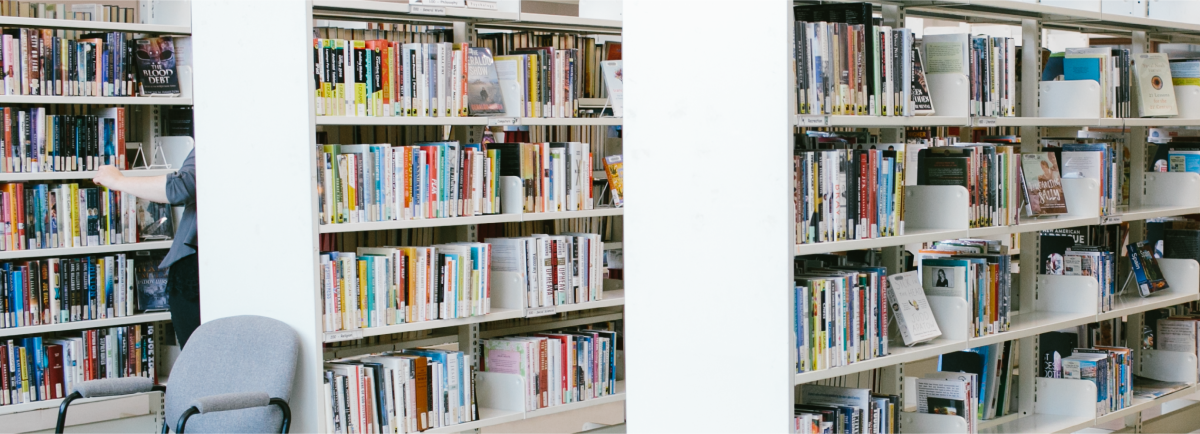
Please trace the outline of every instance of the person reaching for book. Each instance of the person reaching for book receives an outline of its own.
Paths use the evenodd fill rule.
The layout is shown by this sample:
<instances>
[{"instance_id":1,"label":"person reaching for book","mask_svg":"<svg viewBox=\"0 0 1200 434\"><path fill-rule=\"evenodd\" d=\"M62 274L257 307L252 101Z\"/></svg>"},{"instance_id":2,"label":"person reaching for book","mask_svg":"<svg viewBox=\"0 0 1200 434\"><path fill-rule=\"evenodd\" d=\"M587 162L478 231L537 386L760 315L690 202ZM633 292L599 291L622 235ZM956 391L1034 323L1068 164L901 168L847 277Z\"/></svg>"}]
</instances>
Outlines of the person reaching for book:
<instances>
[{"instance_id":1,"label":"person reaching for book","mask_svg":"<svg viewBox=\"0 0 1200 434\"><path fill-rule=\"evenodd\" d=\"M186 207L171 247L159 268L168 270L167 283L168 302L177 339L181 349L200 322L198 260L196 188L194 154L192 150L178 171L169 175L149 177L126 177L117 167L106 165L99 168L93 182L107 188L129 193L146 200L178 206Z\"/></svg>"}]
</instances>

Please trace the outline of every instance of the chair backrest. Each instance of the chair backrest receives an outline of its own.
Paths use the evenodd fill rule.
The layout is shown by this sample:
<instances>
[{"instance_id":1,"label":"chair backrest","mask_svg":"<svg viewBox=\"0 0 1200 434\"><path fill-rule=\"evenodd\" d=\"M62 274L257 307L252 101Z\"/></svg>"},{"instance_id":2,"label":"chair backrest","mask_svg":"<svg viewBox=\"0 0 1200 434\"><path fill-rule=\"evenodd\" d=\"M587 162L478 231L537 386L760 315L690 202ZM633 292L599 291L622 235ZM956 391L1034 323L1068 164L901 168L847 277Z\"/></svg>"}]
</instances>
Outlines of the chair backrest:
<instances>
[{"instance_id":1,"label":"chair backrest","mask_svg":"<svg viewBox=\"0 0 1200 434\"><path fill-rule=\"evenodd\" d=\"M266 392L271 398L281 398L289 401L296 368L299 343L294 331L284 323L266 317L247 315L223 318L204 323L193 333L171 371L166 394L166 420L173 432L180 416L196 398L235 392ZM282 412L277 406L239 410L192 416L188 421L186 432L233 433L278 432L282 421Z\"/></svg>"}]
</instances>

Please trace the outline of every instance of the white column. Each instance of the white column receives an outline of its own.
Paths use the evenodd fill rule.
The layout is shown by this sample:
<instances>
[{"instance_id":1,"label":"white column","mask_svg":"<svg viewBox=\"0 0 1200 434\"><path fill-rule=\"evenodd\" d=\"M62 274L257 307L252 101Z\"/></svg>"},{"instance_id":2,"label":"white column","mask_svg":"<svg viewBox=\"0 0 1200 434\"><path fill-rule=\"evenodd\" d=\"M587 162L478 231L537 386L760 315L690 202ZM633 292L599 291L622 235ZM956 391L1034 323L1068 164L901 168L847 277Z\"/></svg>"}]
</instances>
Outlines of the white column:
<instances>
[{"instance_id":1,"label":"white column","mask_svg":"<svg viewBox=\"0 0 1200 434\"><path fill-rule=\"evenodd\" d=\"M629 432L788 432L792 410L794 371L792 363L791 274L793 255L791 200L792 144L789 77L791 2L783 0L705 1L636 0L624 2L624 38L625 116L624 147L627 204L625 217L626 307L626 367L629 395L626 408ZM753 28L753 41L727 34L730 28Z\"/></svg>"},{"instance_id":2,"label":"white column","mask_svg":"<svg viewBox=\"0 0 1200 434\"><path fill-rule=\"evenodd\" d=\"M296 380L291 397L293 433L318 431L321 350L315 285L317 245L314 161L314 135L311 82L312 33L308 2L297 0L205 0L192 2L195 78L194 97L199 228L202 320L207 321L223 317L251 314L274 318L293 326L302 346Z\"/></svg>"}]
</instances>

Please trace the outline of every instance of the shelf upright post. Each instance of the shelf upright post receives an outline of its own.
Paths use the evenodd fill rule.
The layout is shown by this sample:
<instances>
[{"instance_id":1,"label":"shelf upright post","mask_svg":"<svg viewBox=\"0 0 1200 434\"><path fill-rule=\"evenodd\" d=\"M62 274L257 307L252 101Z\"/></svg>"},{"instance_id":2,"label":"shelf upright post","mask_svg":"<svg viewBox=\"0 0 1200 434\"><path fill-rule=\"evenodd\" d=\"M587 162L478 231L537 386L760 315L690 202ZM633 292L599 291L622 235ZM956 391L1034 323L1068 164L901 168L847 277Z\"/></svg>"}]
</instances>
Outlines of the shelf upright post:
<instances>
[{"instance_id":1,"label":"shelf upright post","mask_svg":"<svg viewBox=\"0 0 1200 434\"><path fill-rule=\"evenodd\" d=\"M1042 22L1036 19L1023 19L1022 24L1022 67L1021 76L1024 80L1021 91L1021 117L1037 117L1039 106L1038 80L1042 69L1040 51L1042 44ZM1040 267L1040 238L1037 232L1019 233L1021 254L1019 261L1020 272L1018 309L1019 315L1030 315L1034 313L1038 290L1037 279ZM1018 410L1022 416L1033 414L1037 392L1037 381L1039 366L1039 337L1035 335L1020 339L1018 365L1033 375L1020 375ZM1021 126L1020 130L1021 138L1021 152L1039 152L1041 126Z\"/></svg>"},{"instance_id":2,"label":"shelf upright post","mask_svg":"<svg viewBox=\"0 0 1200 434\"><path fill-rule=\"evenodd\" d=\"M881 376L879 393L900 396L900 402L905 402L904 389L904 364L900 363L879 369ZM883 247L882 252L882 263L887 269L889 275L904 272L904 259L905 245ZM903 6L896 4L884 4L883 9L883 14L884 25L894 28L902 28L905 24L905 10ZM905 139L905 128L880 128L880 140L884 143L903 143Z\"/></svg>"},{"instance_id":3,"label":"shelf upright post","mask_svg":"<svg viewBox=\"0 0 1200 434\"><path fill-rule=\"evenodd\" d=\"M1147 144L1147 127L1143 126L1125 127L1126 147L1129 151L1130 176L1129 181L1130 205L1142 203L1145 191L1145 175L1148 162L1151 158ZM1143 312L1128 316L1126 326L1126 343L1132 350L1134 359L1140 366L1142 354L1142 329L1144 321ZM1131 47L1130 54L1134 56L1150 52L1150 41L1145 31L1134 31L1131 35ZM1129 243L1145 240L1145 220L1129 221ZM1133 427L1135 432L1142 432L1142 413L1140 411L1124 418L1125 427ZM1128 273L1132 272L1127 264L1121 264L1120 270L1124 272L1119 277L1117 282L1124 282ZM1133 112L1128 115L1135 118L1137 112L1138 98L1131 98Z\"/></svg>"},{"instance_id":4,"label":"shelf upright post","mask_svg":"<svg viewBox=\"0 0 1200 434\"><path fill-rule=\"evenodd\" d=\"M315 433L323 427L321 404L322 342L319 285L315 126L312 1L284 1L207 0L191 2L194 65L197 195L203 211L198 214L204 244L199 265L202 286L201 309L203 322L238 315L258 315L282 321L293 329L299 342L298 362L289 404L292 410L292 432ZM246 43L245 37L229 29L251 29L270 35L275 46L268 50L230 50ZM270 80L254 78L269 71ZM228 155L227 149L238 149L237 157Z\"/></svg>"},{"instance_id":5,"label":"shelf upright post","mask_svg":"<svg viewBox=\"0 0 1200 434\"><path fill-rule=\"evenodd\" d=\"M685 7L673 0L637 0L623 3L623 62L626 69L625 132L624 142L628 209L624 215L627 244L626 255L625 359L628 384L627 422L632 432L788 432L793 416L794 385L793 294L792 267L795 251L791 180L794 109L794 81L790 80L793 16L791 2L740 2L734 7ZM762 41L748 45L730 38L705 37L705 44L686 45L674 50L660 50L661 41L684 35L705 34L730 22L754 22ZM716 62L706 74L680 74L680 66L692 64L699 55L714 52L737 52L757 60L754 69L732 62ZM734 343L754 350L754 357L713 357L714 344ZM665 346L661 334L682 324L713 323L704 333L677 334ZM712 91L711 76L740 76L738 89ZM667 145L678 142L680 133L704 131L688 140L689 152L681 153ZM739 417L695 417L708 414L728 414L730 396L738 397ZM713 240L737 246L728 254L713 255ZM698 168L721 170L722 177L702 176ZM730 153L728 137L738 136L738 149ZM665 243L665 234L687 234Z\"/></svg>"}]
</instances>

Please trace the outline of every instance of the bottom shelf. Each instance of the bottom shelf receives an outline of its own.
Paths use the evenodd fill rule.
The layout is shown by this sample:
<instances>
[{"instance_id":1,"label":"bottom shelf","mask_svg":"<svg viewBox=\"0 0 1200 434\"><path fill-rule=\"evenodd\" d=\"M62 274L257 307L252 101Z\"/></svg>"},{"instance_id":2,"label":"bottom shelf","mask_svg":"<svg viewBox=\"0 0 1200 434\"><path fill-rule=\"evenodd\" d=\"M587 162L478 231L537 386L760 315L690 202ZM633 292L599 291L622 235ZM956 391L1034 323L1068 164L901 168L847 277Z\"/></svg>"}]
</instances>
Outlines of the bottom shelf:
<instances>
[{"instance_id":1,"label":"bottom shelf","mask_svg":"<svg viewBox=\"0 0 1200 434\"><path fill-rule=\"evenodd\" d=\"M625 388L626 384L624 380L616 382L614 394L579 402L544 408L526 412L496 409L484 407L479 409L479 420L462 424L443 427L425 431L425 433L458 433L511 422L565 412L616 402L624 401L626 397Z\"/></svg>"},{"instance_id":2,"label":"bottom shelf","mask_svg":"<svg viewBox=\"0 0 1200 434\"><path fill-rule=\"evenodd\" d=\"M1011 415L1000 418L1000 421L980 421L979 433L1067 433L1074 432L1123 418L1145 410L1151 407L1178 399L1193 397L1198 390L1197 385L1190 385L1181 389L1168 394L1151 399L1147 398L1135 398L1133 405L1098 417L1066 416L1062 415L1040 414L1027 415L1015 418Z\"/></svg>"}]
</instances>

